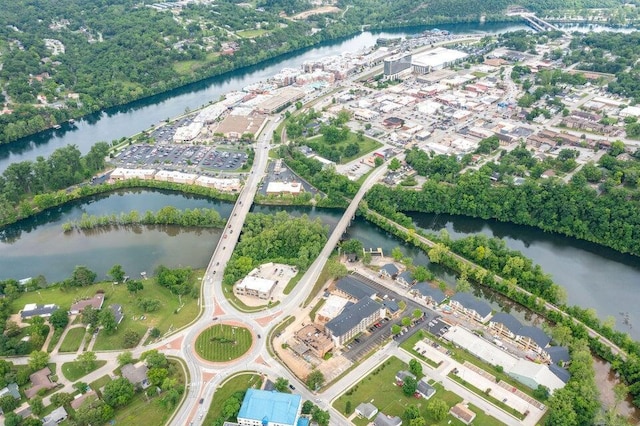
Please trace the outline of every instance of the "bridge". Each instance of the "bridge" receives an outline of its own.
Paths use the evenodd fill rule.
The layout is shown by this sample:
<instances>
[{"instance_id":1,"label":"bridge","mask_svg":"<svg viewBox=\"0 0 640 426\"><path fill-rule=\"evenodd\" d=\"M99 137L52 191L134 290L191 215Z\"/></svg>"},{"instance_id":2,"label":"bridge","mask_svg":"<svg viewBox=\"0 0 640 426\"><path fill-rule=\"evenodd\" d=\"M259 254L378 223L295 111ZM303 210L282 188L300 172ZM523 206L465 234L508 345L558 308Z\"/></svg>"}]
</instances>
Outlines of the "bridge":
<instances>
[{"instance_id":1,"label":"bridge","mask_svg":"<svg viewBox=\"0 0 640 426\"><path fill-rule=\"evenodd\" d=\"M519 16L532 28L537 32L552 31L556 31L565 32L561 28L542 19L536 16L534 13L520 11L509 14L509 15L514 16Z\"/></svg>"}]
</instances>

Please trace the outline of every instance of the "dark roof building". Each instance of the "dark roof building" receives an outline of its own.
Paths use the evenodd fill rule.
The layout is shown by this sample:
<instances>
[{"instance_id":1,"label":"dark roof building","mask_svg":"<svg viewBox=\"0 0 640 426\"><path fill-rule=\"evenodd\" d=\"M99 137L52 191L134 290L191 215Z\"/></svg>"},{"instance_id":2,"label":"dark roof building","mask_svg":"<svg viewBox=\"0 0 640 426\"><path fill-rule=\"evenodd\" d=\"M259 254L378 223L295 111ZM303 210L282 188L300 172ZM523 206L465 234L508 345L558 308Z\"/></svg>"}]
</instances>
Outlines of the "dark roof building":
<instances>
[{"instance_id":1,"label":"dark roof building","mask_svg":"<svg viewBox=\"0 0 640 426\"><path fill-rule=\"evenodd\" d=\"M398 426L402 425L402 419L397 416L389 416L381 412L379 412L374 421L374 426Z\"/></svg>"},{"instance_id":2,"label":"dark roof building","mask_svg":"<svg viewBox=\"0 0 640 426\"><path fill-rule=\"evenodd\" d=\"M401 273L396 277L397 281L404 285L412 285L415 281L410 271L405 271Z\"/></svg>"},{"instance_id":3,"label":"dark roof building","mask_svg":"<svg viewBox=\"0 0 640 426\"><path fill-rule=\"evenodd\" d=\"M410 372L405 370L402 370L397 372L395 377L396 381L403 382L408 377L412 377L410 378L416 379L416 376Z\"/></svg>"},{"instance_id":4,"label":"dark roof building","mask_svg":"<svg viewBox=\"0 0 640 426\"><path fill-rule=\"evenodd\" d=\"M485 322L489 317L492 311L491 307L471 294L462 292L464 293L457 293L451 297L451 305L479 322Z\"/></svg>"},{"instance_id":5,"label":"dark roof building","mask_svg":"<svg viewBox=\"0 0 640 426\"><path fill-rule=\"evenodd\" d=\"M350 276L345 276L338 281L335 286L341 292L356 300L359 300L365 298L370 298L377 293L374 289Z\"/></svg>"},{"instance_id":6,"label":"dark roof building","mask_svg":"<svg viewBox=\"0 0 640 426\"><path fill-rule=\"evenodd\" d=\"M389 277L393 277L399 273L399 270L394 263L389 263L387 264L383 265L380 271L380 273Z\"/></svg>"},{"instance_id":7,"label":"dark roof building","mask_svg":"<svg viewBox=\"0 0 640 426\"><path fill-rule=\"evenodd\" d=\"M393 300L383 300L382 305L387 311L392 316L399 312L400 308L397 302Z\"/></svg>"},{"instance_id":8,"label":"dark roof building","mask_svg":"<svg viewBox=\"0 0 640 426\"><path fill-rule=\"evenodd\" d=\"M540 348L545 348L549 343L551 339L544 331L539 328L531 326L522 326L518 331L518 336L528 338L535 342Z\"/></svg>"},{"instance_id":9,"label":"dark roof building","mask_svg":"<svg viewBox=\"0 0 640 426\"><path fill-rule=\"evenodd\" d=\"M432 287L429 283L425 282L419 282L413 286L411 291L415 293L419 293L423 298L430 300L437 305L441 303L446 299L446 295L440 289Z\"/></svg>"},{"instance_id":10,"label":"dark roof building","mask_svg":"<svg viewBox=\"0 0 640 426\"><path fill-rule=\"evenodd\" d=\"M124 317L122 306L118 304L113 304L109 306L109 308L113 313L115 318L116 324L120 324L122 321Z\"/></svg>"},{"instance_id":11,"label":"dark roof building","mask_svg":"<svg viewBox=\"0 0 640 426\"><path fill-rule=\"evenodd\" d=\"M567 363L570 359L568 348L561 346L549 346L545 350L551 359L553 363L558 365L561 363Z\"/></svg>"},{"instance_id":12,"label":"dark roof building","mask_svg":"<svg viewBox=\"0 0 640 426\"><path fill-rule=\"evenodd\" d=\"M566 384L569 380L570 378L570 374L568 370L557 365L553 364L551 364L550 366L549 364L549 369L552 373Z\"/></svg>"},{"instance_id":13,"label":"dark roof building","mask_svg":"<svg viewBox=\"0 0 640 426\"><path fill-rule=\"evenodd\" d=\"M381 311L382 305L369 297L365 297L352 305L346 306L338 316L325 324L325 327L329 332L336 346L340 346L359 333L363 331L374 322L381 318Z\"/></svg>"},{"instance_id":14,"label":"dark roof building","mask_svg":"<svg viewBox=\"0 0 640 426\"><path fill-rule=\"evenodd\" d=\"M522 324L515 317L510 314L502 312L499 312L492 317L490 321L490 327L499 333L507 336L513 338L518 332L522 328Z\"/></svg>"},{"instance_id":15,"label":"dark roof building","mask_svg":"<svg viewBox=\"0 0 640 426\"><path fill-rule=\"evenodd\" d=\"M22 319L26 319L31 318L36 316L45 317L49 317L54 312L60 308L57 305L53 304L42 305L38 304L26 304L23 309L20 313Z\"/></svg>"},{"instance_id":16,"label":"dark roof building","mask_svg":"<svg viewBox=\"0 0 640 426\"><path fill-rule=\"evenodd\" d=\"M435 394L436 390L423 379L421 379L418 383L417 387L417 391L423 398L428 399L432 397Z\"/></svg>"}]
</instances>

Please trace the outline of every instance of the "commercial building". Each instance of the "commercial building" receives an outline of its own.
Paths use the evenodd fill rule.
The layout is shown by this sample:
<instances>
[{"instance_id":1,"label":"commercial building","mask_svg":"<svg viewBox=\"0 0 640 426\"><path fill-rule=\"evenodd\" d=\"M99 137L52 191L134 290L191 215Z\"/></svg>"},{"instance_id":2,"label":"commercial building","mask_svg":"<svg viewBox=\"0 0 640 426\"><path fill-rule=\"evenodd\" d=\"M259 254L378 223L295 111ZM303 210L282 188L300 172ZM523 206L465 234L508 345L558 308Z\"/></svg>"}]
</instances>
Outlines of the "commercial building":
<instances>
[{"instance_id":1,"label":"commercial building","mask_svg":"<svg viewBox=\"0 0 640 426\"><path fill-rule=\"evenodd\" d=\"M173 137L174 142L179 143L189 142L194 140L200 133L203 127L203 123L199 122L193 122L189 124L178 128L175 133Z\"/></svg>"},{"instance_id":2,"label":"commercial building","mask_svg":"<svg viewBox=\"0 0 640 426\"><path fill-rule=\"evenodd\" d=\"M384 78L390 80L395 80L401 77L405 73L411 73L412 59L412 55L410 54L402 53L388 58L384 59Z\"/></svg>"},{"instance_id":3,"label":"commercial building","mask_svg":"<svg viewBox=\"0 0 640 426\"><path fill-rule=\"evenodd\" d=\"M376 291L367 285L350 276L346 276L337 281L334 289L335 293L352 301L357 301L366 298L371 298L376 295Z\"/></svg>"},{"instance_id":4,"label":"commercial building","mask_svg":"<svg viewBox=\"0 0 640 426\"><path fill-rule=\"evenodd\" d=\"M258 106L258 110L263 113L270 114L274 113L299 100L305 97L305 92L302 90L290 87L286 87L273 91L270 97L263 101Z\"/></svg>"},{"instance_id":5,"label":"commercial building","mask_svg":"<svg viewBox=\"0 0 640 426\"><path fill-rule=\"evenodd\" d=\"M340 315L328 322L325 326L334 342L335 346L341 346L358 334L365 331L369 326L379 320L383 314L383 309L382 305L369 297L365 297L355 303L344 308Z\"/></svg>"},{"instance_id":6,"label":"commercial building","mask_svg":"<svg viewBox=\"0 0 640 426\"><path fill-rule=\"evenodd\" d=\"M235 178L218 178L207 176L200 176L196 179L195 184L200 186L212 188L224 192L238 192L241 188L241 184L239 179Z\"/></svg>"},{"instance_id":7,"label":"commercial building","mask_svg":"<svg viewBox=\"0 0 640 426\"><path fill-rule=\"evenodd\" d=\"M283 182L273 181L268 183L266 191L267 195L298 195L304 192L304 186L299 182Z\"/></svg>"},{"instance_id":8,"label":"commercial building","mask_svg":"<svg viewBox=\"0 0 640 426\"><path fill-rule=\"evenodd\" d=\"M154 179L158 181L162 181L183 184L194 184L199 175L179 172L178 171L160 170L155 174Z\"/></svg>"},{"instance_id":9,"label":"commercial building","mask_svg":"<svg viewBox=\"0 0 640 426\"><path fill-rule=\"evenodd\" d=\"M331 294L317 313L314 321L320 324L324 324L337 316L345 307L350 302L348 299L335 294Z\"/></svg>"},{"instance_id":10,"label":"commercial building","mask_svg":"<svg viewBox=\"0 0 640 426\"><path fill-rule=\"evenodd\" d=\"M439 47L413 56L412 60L413 72L420 74L426 74L446 67L458 62L468 56L466 53L459 51Z\"/></svg>"},{"instance_id":11,"label":"commercial building","mask_svg":"<svg viewBox=\"0 0 640 426\"><path fill-rule=\"evenodd\" d=\"M116 168L110 175L110 181L118 181L132 179L152 179L156 172L156 169L134 169Z\"/></svg>"},{"instance_id":12,"label":"commercial building","mask_svg":"<svg viewBox=\"0 0 640 426\"><path fill-rule=\"evenodd\" d=\"M300 415L302 404L302 399L300 395L289 394L272 391L259 390L250 388L246 393L237 417L237 424L243 426L296 426Z\"/></svg>"},{"instance_id":13,"label":"commercial building","mask_svg":"<svg viewBox=\"0 0 640 426\"><path fill-rule=\"evenodd\" d=\"M276 281L253 276L248 276L234 286L234 293L237 295L257 297L261 299L268 300L271 296L272 292L276 285Z\"/></svg>"}]
</instances>

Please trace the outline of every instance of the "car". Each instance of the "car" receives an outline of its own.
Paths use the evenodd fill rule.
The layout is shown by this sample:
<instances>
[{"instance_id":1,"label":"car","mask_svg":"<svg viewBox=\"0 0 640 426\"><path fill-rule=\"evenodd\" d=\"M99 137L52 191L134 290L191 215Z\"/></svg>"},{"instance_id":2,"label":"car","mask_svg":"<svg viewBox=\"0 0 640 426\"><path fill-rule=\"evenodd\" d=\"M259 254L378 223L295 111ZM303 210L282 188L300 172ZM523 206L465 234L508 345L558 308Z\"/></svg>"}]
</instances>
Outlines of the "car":
<instances>
[{"instance_id":1,"label":"car","mask_svg":"<svg viewBox=\"0 0 640 426\"><path fill-rule=\"evenodd\" d=\"M201 404L203 404L204 400L204 398L201 398L199 402Z\"/></svg>"},{"instance_id":2,"label":"car","mask_svg":"<svg viewBox=\"0 0 640 426\"><path fill-rule=\"evenodd\" d=\"M214 321L218 319L217 315L216 317L215 315L212 319L213 321L214 319Z\"/></svg>"},{"instance_id":3,"label":"car","mask_svg":"<svg viewBox=\"0 0 640 426\"><path fill-rule=\"evenodd\" d=\"M259 335L258 333L257 336L260 340L261 336L260 333Z\"/></svg>"},{"instance_id":4,"label":"car","mask_svg":"<svg viewBox=\"0 0 640 426\"><path fill-rule=\"evenodd\" d=\"M295 390L295 386L293 384L289 384L289 388L292 390Z\"/></svg>"}]
</instances>

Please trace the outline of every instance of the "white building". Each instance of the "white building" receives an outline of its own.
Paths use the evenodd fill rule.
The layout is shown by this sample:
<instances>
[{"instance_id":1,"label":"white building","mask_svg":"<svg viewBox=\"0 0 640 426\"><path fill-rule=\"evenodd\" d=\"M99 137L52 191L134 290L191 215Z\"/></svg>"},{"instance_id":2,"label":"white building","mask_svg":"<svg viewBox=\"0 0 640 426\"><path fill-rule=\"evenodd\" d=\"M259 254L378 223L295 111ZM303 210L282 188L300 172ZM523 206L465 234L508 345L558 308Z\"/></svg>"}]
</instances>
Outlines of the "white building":
<instances>
[{"instance_id":1,"label":"white building","mask_svg":"<svg viewBox=\"0 0 640 426\"><path fill-rule=\"evenodd\" d=\"M267 195L298 195L302 192L304 192L304 188L300 182L279 182L269 182L266 191Z\"/></svg>"},{"instance_id":2,"label":"white building","mask_svg":"<svg viewBox=\"0 0 640 426\"><path fill-rule=\"evenodd\" d=\"M257 297L261 299L269 299L276 284L275 281L253 276L248 276L234 286L234 293L237 295L250 296Z\"/></svg>"},{"instance_id":3,"label":"white building","mask_svg":"<svg viewBox=\"0 0 640 426\"><path fill-rule=\"evenodd\" d=\"M412 64L414 72L421 74L426 74L446 67L468 56L466 53L441 47L440 47L412 56Z\"/></svg>"}]
</instances>

